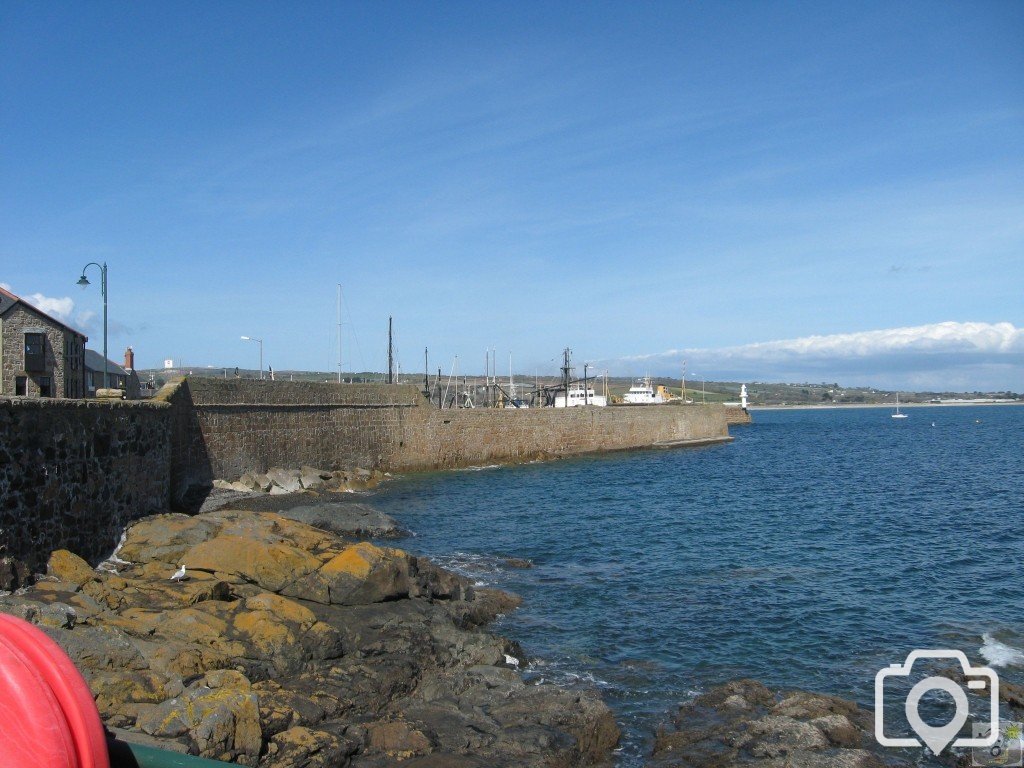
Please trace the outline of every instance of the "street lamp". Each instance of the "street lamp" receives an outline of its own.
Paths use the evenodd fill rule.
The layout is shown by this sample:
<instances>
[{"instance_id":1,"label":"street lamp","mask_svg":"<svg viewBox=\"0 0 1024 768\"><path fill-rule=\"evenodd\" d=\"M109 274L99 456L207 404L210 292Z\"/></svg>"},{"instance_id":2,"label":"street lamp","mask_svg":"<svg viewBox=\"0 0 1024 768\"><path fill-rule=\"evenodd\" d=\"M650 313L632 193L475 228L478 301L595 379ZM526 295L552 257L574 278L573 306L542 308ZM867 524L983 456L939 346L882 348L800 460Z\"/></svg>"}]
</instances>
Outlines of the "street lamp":
<instances>
[{"instance_id":1,"label":"street lamp","mask_svg":"<svg viewBox=\"0 0 1024 768\"><path fill-rule=\"evenodd\" d=\"M260 366L260 380L264 380L263 369L263 340L256 338L242 335L240 340L247 340L256 342L259 344Z\"/></svg>"},{"instance_id":2,"label":"street lamp","mask_svg":"<svg viewBox=\"0 0 1024 768\"><path fill-rule=\"evenodd\" d=\"M103 387L108 388L108 341L107 298L108 293L107 288L107 267L106 263L101 264L94 262L90 262L83 267L82 273L77 283L83 289L90 284L85 273L89 266L95 266L101 271L101 292L103 303L103 364L104 368L103 377Z\"/></svg>"}]
</instances>

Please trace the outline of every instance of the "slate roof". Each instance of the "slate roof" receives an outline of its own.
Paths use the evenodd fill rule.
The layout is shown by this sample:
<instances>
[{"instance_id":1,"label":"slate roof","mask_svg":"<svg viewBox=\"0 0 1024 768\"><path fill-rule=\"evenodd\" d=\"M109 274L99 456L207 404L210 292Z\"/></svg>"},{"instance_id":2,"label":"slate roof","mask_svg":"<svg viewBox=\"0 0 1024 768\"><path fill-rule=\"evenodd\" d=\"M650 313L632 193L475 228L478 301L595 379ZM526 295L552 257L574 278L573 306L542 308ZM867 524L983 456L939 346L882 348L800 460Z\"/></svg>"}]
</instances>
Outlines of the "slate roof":
<instances>
[{"instance_id":1,"label":"slate roof","mask_svg":"<svg viewBox=\"0 0 1024 768\"><path fill-rule=\"evenodd\" d=\"M0 315L2 315L15 305L20 302L30 308L34 312L46 318L53 323L83 337L87 342L88 338L84 333L53 317L23 298L16 295L0 286ZM100 359L102 364L102 356Z\"/></svg>"},{"instance_id":2,"label":"slate roof","mask_svg":"<svg viewBox=\"0 0 1024 768\"><path fill-rule=\"evenodd\" d=\"M103 372L103 355L91 349L85 348L85 367L90 370L98 372ZM108 374L127 376L127 373L123 367L115 362L108 359Z\"/></svg>"}]
</instances>

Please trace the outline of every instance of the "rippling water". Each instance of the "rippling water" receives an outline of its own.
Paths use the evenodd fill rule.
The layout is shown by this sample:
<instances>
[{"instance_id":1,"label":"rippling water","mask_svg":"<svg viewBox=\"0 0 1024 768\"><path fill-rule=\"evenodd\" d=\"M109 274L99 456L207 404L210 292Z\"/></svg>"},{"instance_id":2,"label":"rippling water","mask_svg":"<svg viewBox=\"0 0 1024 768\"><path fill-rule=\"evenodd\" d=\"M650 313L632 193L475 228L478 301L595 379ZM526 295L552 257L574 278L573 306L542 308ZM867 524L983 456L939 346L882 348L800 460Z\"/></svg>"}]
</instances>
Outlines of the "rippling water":
<instances>
[{"instance_id":1,"label":"rippling water","mask_svg":"<svg viewBox=\"0 0 1024 768\"><path fill-rule=\"evenodd\" d=\"M875 672L915 648L956 647L977 662L998 664L1004 678L1024 675L1024 583L1020 561L1024 536L1024 408L1013 407L911 408L908 420L894 421L884 409L755 412L754 426L734 428L735 442L710 448L642 451L523 466L424 475L397 480L375 498L375 504L417 532L408 545L485 583L509 589L524 596L523 607L501 621L496 629L520 641L534 661L529 674L565 682L579 680L600 685L625 731L622 764L636 765L654 729L676 705L713 683L748 675L767 683L834 693L870 703ZM506 566L502 557L529 558L535 566L524 571Z\"/></svg>"}]
</instances>

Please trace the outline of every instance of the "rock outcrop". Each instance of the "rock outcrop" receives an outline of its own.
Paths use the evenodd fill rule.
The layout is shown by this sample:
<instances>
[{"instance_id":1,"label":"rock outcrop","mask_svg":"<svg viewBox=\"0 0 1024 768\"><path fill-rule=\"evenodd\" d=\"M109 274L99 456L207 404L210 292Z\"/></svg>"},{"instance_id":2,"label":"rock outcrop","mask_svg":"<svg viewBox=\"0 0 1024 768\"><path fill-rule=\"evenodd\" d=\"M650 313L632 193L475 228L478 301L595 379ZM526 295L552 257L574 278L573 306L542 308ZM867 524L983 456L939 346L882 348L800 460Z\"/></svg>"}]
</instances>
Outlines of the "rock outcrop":
<instances>
[{"instance_id":1,"label":"rock outcrop","mask_svg":"<svg viewBox=\"0 0 1024 768\"><path fill-rule=\"evenodd\" d=\"M357 490L366 490L377 486L386 475L378 470L358 469L330 471L304 466L298 469L271 468L264 473L256 472L247 473L232 481L217 479L213 481L213 488L220 490L229 490L242 493L275 494L293 493L308 490L350 491Z\"/></svg>"},{"instance_id":2,"label":"rock outcrop","mask_svg":"<svg viewBox=\"0 0 1024 768\"><path fill-rule=\"evenodd\" d=\"M273 513L221 511L193 516L160 514L131 526L117 554L118 573L96 569L67 551L53 553L47 576L25 593L0 597L0 610L20 616L44 628L71 656L90 684L105 722L126 738L250 766L454 766L571 766L606 763L619 735L613 716L596 695L527 684L506 662L506 655L523 656L515 644L476 628L516 605L514 596L475 588L465 579L397 549L347 539ZM185 579L170 578L184 564Z\"/></svg>"},{"instance_id":3,"label":"rock outcrop","mask_svg":"<svg viewBox=\"0 0 1024 768\"><path fill-rule=\"evenodd\" d=\"M835 697L799 691L777 692L751 680L738 680L713 688L679 710L670 726L659 731L650 764L654 768L731 768L740 766L770 768L881 768L910 765L889 754L883 755L873 737L872 715L851 702Z\"/></svg>"}]
</instances>

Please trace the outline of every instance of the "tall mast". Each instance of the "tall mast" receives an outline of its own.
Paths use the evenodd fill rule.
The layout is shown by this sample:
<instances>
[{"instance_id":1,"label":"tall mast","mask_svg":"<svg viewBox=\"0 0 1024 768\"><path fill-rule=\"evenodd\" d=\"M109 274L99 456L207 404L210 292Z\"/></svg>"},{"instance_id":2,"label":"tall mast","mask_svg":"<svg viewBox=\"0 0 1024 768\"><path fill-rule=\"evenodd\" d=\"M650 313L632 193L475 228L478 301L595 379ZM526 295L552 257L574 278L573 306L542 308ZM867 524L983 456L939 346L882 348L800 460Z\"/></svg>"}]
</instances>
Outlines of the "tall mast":
<instances>
[{"instance_id":1,"label":"tall mast","mask_svg":"<svg viewBox=\"0 0 1024 768\"><path fill-rule=\"evenodd\" d=\"M337 316L338 338L338 369L337 380L340 385L342 382L342 331L341 308L341 284L337 284Z\"/></svg>"},{"instance_id":2,"label":"tall mast","mask_svg":"<svg viewBox=\"0 0 1024 768\"><path fill-rule=\"evenodd\" d=\"M571 352L570 348L565 348L563 354L563 365L562 369L563 379L563 387L565 391L566 403L568 406L568 401L569 387L571 372L570 360Z\"/></svg>"},{"instance_id":3,"label":"tall mast","mask_svg":"<svg viewBox=\"0 0 1024 768\"><path fill-rule=\"evenodd\" d=\"M424 393L429 399L430 395L430 391L428 375L429 368L428 353L428 349L429 348L425 347L424 354L425 358L424 379Z\"/></svg>"},{"instance_id":4,"label":"tall mast","mask_svg":"<svg viewBox=\"0 0 1024 768\"><path fill-rule=\"evenodd\" d=\"M393 320L392 316L389 316L388 345L388 384L394 384L394 367L393 344Z\"/></svg>"}]
</instances>

